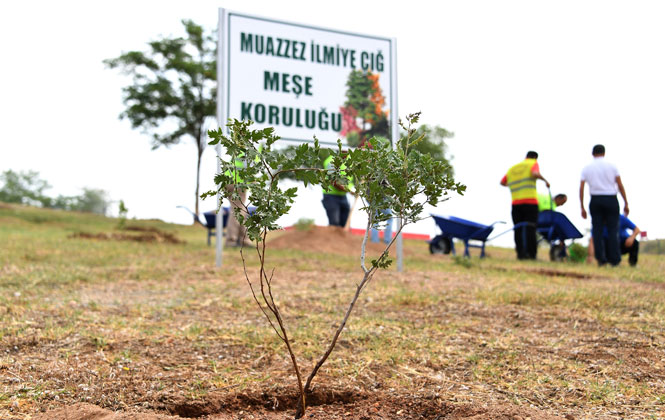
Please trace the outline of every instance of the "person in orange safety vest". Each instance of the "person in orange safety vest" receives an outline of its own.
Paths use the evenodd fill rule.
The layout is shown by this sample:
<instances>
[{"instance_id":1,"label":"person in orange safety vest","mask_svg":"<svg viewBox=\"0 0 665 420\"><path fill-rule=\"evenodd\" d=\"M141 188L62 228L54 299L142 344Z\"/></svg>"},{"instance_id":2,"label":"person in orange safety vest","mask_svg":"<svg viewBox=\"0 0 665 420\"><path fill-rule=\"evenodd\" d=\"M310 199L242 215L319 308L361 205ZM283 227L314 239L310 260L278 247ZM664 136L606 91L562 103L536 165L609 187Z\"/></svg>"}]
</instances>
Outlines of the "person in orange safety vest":
<instances>
[{"instance_id":1,"label":"person in orange safety vest","mask_svg":"<svg viewBox=\"0 0 665 420\"><path fill-rule=\"evenodd\" d=\"M501 180L500 184L510 188L512 203L512 219L515 226L514 235L517 255L518 259L536 259L537 251L537 244L536 229L538 218L538 194L536 188L536 180L540 179L544 181L549 189L550 183L541 175L537 161L538 155L535 151L529 151L523 161L511 167Z\"/></svg>"}]
</instances>

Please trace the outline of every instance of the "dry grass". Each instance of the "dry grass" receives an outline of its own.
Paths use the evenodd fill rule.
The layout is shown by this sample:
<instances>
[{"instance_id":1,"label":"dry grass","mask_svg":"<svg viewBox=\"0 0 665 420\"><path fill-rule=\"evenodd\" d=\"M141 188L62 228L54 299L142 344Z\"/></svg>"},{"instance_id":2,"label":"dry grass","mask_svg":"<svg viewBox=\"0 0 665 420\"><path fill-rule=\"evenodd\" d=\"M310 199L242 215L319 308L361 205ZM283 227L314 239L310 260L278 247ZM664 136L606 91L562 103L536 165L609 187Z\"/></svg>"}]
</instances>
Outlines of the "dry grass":
<instances>
[{"instance_id":1,"label":"dry grass","mask_svg":"<svg viewBox=\"0 0 665 420\"><path fill-rule=\"evenodd\" d=\"M26 419L35 412L81 401L115 409L131 407L153 410L172 410L174 401L204 400L220 393L257 392L279 395L296 386L286 355L251 300L236 252L225 252L225 268L214 269L214 250L206 246L203 228L169 225L156 221L133 221L127 224L167 231L186 243L180 244L103 240L71 236L74 232L114 233L116 221L94 216L10 206L0 210L0 418ZM579 418L665 418L665 258L643 255L638 268L599 269L593 266L544 262L516 262L511 250L491 248L487 259L460 260L449 256L429 256L425 243L406 241L411 256L402 275L392 270L380 273L364 295L335 352L315 382L315 388L427 396L453 404L512 403ZM308 368L321 353L351 295L359 274L356 258L280 250L270 257L277 266L275 286L302 364Z\"/></svg>"}]
</instances>

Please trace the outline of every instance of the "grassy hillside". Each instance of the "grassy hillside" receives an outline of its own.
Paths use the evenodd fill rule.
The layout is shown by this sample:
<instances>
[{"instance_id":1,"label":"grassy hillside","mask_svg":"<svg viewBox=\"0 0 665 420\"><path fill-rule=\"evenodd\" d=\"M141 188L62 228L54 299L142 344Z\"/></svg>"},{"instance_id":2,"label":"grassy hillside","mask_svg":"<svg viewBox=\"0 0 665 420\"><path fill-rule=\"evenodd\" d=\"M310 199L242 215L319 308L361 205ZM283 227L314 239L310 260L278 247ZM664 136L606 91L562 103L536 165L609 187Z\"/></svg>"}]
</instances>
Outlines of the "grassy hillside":
<instances>
[{"instance_id":1,"label":"grassy hillside","mask_svg":"<svg viewBox=\"0 0 665 420\"><path fill-rule=\"evenodd\" d=\"M644 241L639 245L641 246L640 251L646 253L650 254L661 255L665 254L665 240L658 239L654 240Z\"/></svg>"}]
</instances>

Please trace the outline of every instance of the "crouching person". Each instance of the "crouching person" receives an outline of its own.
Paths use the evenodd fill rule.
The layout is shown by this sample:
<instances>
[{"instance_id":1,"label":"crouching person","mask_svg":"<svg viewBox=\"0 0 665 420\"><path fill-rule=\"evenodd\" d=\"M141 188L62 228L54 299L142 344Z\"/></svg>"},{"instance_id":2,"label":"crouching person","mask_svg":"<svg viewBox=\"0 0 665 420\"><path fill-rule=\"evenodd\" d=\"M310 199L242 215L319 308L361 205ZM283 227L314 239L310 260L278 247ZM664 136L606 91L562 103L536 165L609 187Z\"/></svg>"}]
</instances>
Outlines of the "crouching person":
<instances>
[{"instance_id":1,"label":"crouching person","mask_svg":"<svg viewBox=\"0 0 665 420\"><path fill-rule=\"evenodd\" d=\"M641 231L632 221L623 215L620 215L619 226L619 231L621 254L628 254L628 259L629 265L635 267L638 261L639 245L637 237ZM588 250L589 252L587 262L592 262L595 256L593 238L590 239ZM607 246L608 237L607 230L603 230L603 238Z\"/></svg>"}]
</instances>

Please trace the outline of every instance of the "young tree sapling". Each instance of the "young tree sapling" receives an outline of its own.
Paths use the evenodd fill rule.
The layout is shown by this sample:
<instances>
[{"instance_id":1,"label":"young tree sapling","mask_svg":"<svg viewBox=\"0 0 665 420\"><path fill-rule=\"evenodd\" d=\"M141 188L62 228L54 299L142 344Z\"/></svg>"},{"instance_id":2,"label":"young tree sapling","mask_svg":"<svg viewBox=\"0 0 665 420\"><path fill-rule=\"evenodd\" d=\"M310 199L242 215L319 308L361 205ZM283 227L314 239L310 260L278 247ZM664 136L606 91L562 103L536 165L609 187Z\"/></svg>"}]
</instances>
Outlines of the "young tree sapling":
<instances>
[{"instance_id":1,"label":"young tree sapling","mask_svg":"<svg viewBox=\"0 0 665 420\"><path fill-rule=\"evenodd\" d=\"M203 198L220 194L228 200L239 200L238 189L248 190L251 202L256 208L250 216L248 205L235 210L235 215L247 229L247 234L252 241L260 264L258 277L252 280L248 274L243 248L241 252L245 276L253 297L271 327L286 347L297 379L300 401L294 418L301 418L306 411L307 396L311 389L313 379L333 351L360 295L370 282L378 269L387 268L391 263L388 253L395 239L388 243L380 256L366 264L366 248L370 227L386 221L392 216L379 210L390 209L393 216L401 219L398 235L406 225L421 220L425 205L435 205L451 192L463 194L466 186L454 181L446 164L416 150L415 147L425 136L417 136L413 125L417 123L421 113L407 115L407 123L401 125L405 131L396 148L385 142L370 140L372 146L344 152L340 140L333 152L333 166L329 169L323 169L322 160L324 155L317 139L311 144L301 144L288 156L273 147L278 139L273 128L251 130L252 121L233 120L228 123L229 135L224 135L221 129L209 131L211 145L221 144L230 160L221 162L221 172L214 177L217 190L205 192ZM276 302L273 284L275 268L269 269L265 266L267 246L266 241L268 232L279 229L277 220L289 211L296 196L297 188L280 189L278 181L286 173L308 185L313 184L328 188L334 183L346 185L348 176L352 178L362 205L361 209L367 212L368 219L360 253L361 279L339 325L333 333L331 340L303 383L303 376L287 330L283 314ZM240 168L235 163L238 159L244 163ZM227 189L228 184L234 184L235 188Z\"/></svg>"}]
</instances>

